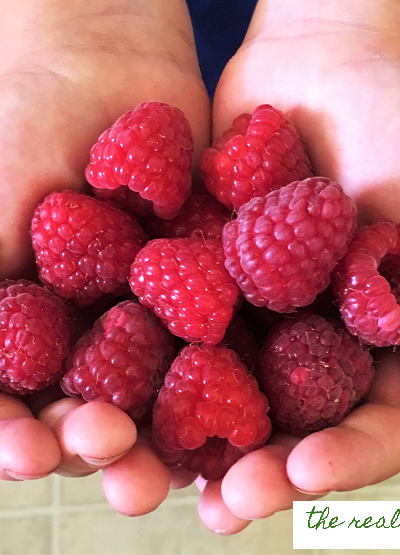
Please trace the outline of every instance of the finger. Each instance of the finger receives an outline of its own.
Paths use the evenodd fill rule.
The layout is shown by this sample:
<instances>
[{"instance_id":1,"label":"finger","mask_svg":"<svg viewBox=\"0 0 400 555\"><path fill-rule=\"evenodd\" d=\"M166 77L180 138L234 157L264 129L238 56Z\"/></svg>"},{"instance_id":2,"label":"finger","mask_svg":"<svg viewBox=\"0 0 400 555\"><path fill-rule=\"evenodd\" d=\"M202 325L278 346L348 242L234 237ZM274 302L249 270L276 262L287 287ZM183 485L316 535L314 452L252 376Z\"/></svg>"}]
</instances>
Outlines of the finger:
<instances>
[{"instance_id":1,"label":"finger","mask_svg":"<svg viewBox=\"0 0 400 555\"><path fill-rule=\"evenodd\" d=\"M168 469L158 458L150 447L147 441L140 438L130 451L119 460L103 469L103 489L106 497L111 506L120 513L130 516L137 516L149 513L156 509L168 495L170 484L170 473Z\"/></svg>"},{"instance_id":2,"label":"finger","mask_svg":"<svg viewBox=\"0 0 400 555\"><path fill-rule=\"evenodd\" d=\"M263 448L246 455L235 464L227 473L223 479L221 490L223 499L230 511L242 518L253 520L270 516L278 511L292 508L294 500L308 500L315 498L297 491L289 480L286 471L286 462L289 454L293 447L299 440L290 436L276 436L273 443Z\"/></svg>"},{"instance_id":3,"label":"finger","mask_svg":"<svg viewBox=\"0 0 400 555\"><path fill-rule=\"evenodd\" d=\"M48 427L34 419L33 415L25 403L19 397L0 393L0 480L24 480L41 478L51 473L59 464L61 455L57 440Z\"/></svg>"},{"instance_id":4,"label":"finger","mask_svg":"<svg viewBox=\"0 0 400 555\"><path fill-rule=\"evenodd\" d=\"M170 468L170 489L181 489L186 487L192 484L196 479L199 476L183 468Z\"/></svg>"},{"instance_id":5,"label":"finger","mask_svg":"<svg viewBox=\"0 0 400 555\"><path fill-rule=\"evenodd\" d=\"M224 501L221 494L221 480L213 482L208 481L201 495L198 509L201 520L210 530L221 535L230 535L238 533L247 527L252 521L241 518L230 511Z\"/></svg>"},{"instance_id":6,"label":"finger","mask_svg":"<svg viewBox=\"0 0 400 555\"><path fill-rule=\"evenodd\" d=\"M127 414L111 404L95 401L87 403L79 399L67 398L56 402L43 409L39 415L39 419L53 431L58 440L61 450L62 458L56 473L67 476L78 476L90 474L123 456L135 443L137 435L136 426Z\"/></svg>"},{"instance_id":7,"label":"finger","mask_svg":"<svg viewBox=\"0 0 400 555\"><path fill-rule=\"evenodd\" d=\"M306 437L296 446L288 457L287 470L289 478L294 485L301 490L309 492L318 492L324 490L346 491L356 489L382 481L400 472L400 365L398 356L392 355L383 360L379 366L370 394L368 403L355 410L335 428L329 428Z\"/></svg>"}]
</instances>

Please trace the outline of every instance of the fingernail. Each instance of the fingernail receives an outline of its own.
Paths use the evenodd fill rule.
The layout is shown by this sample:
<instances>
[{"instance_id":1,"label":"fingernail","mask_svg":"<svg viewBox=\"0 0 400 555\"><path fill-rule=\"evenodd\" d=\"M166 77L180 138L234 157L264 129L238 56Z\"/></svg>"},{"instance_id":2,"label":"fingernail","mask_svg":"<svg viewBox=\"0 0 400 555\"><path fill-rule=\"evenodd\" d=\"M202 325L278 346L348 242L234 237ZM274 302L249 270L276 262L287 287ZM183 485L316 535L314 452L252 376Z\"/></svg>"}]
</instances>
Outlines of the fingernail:
<instances>
[{"instance_id":1,"label":"fingernail","mask_svg":"<svg viewBox=\"0 0 400 555\"><path fill-rule=\"evenodd\" d=\"M50 474L48 473L41 475L26 475L18 474L6 469L5 472L6 472L8 476L14 480L20 481L33 480L39 479L47 477Z\"/></svg>"},{"instance_id":2,"label":"fingernail","mask_svg":"<svg viewBox=\"0 0 400 555\"><path fill-rule=\"evenodd\" d=\"M303 494L314 496L318 495L319 496L324 496L330 493L331 493L332 490L321 491L317 492L307 491L301 489L293 485L294 489Z\"/></svg>"},{"instance_id":3,"label":"fingernail","mask_svg":"<svg viewBox=\"0 0 400 555\"><path fill-rule=\"evenodd\" d=\"M108 465L124 456L125 454L129 452L130 449L127 450L119 454L112 457L104 458L101 459L97 458L88 457L83 455L79 455L80 457L83 461L91 466L98 467L102 467Z\"/></svg>"}]
</instances>

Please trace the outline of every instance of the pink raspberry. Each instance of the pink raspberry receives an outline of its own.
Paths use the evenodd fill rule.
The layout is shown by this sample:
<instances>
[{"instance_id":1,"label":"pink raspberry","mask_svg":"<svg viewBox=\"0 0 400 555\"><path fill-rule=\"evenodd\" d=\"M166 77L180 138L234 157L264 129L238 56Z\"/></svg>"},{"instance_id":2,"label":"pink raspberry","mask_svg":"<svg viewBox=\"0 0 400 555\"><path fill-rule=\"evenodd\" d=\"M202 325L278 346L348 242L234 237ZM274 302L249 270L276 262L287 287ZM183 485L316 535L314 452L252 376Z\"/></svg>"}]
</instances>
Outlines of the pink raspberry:
<instances>
[{"instance_id":1,"label":"pink raspberry","mask_svg":"<svg viewBox=\"0 0 400 555\"><path fill-rule=\"evenodd\" d=\"M400 227L388 222L380 222L372 225L358 228L355 233L346 255L337 267L333 276L333 288L338 300L341 315L349 331L364 343L381 347L400 344L400 248L399 237Z\"/></svg>"},{"instance_id":2,"label":"pink raspberry","mask_svg":"<svg viewBox=\"0 0 400 555\"><path fill-rule=\"evenodd\" d=\"M267 395L271 409L271 419L284 429L296 435L303 436L326 427L336 425L362 400L369 389L374 373L371 356L368 349L360 345L356 339L349 334L341 322L308 313L300 314L293 318L289 318L272 328L262 350L259 380L261 390Z\"/></svg>"},{"instance_id":3,"label":"pink raspberry","mask_svg":"<svg viewBox=\"0 0 400 555\"><path fill-rule=\"evenodd\" d=\"M123 301L112 308L97 320L92 328L80 338L66 363L67 370L61 382L61 387L66 394L72 396L80 396L87 401L95 400L111 403L123 410L129 412L135 420L139 420L147 408L147 403L154 399L156 391L161 387L162 381L175 355L174 338L150 311L136 302Z\"/></svg>"},{"instance_id":4,"label":"pink raspberry","mask_svg":"<svg viewBox=\"0 0 400 555\"><path fill-rule=\"evenodd\" d=\"M133 216L128 215L110 203L82 194L71 191L50 193L36 209L31 224L32 241L41 281L53 289L60 296L82 306L89 305L105 293L121 292L127 287L130 266L139 250L146 242L147 237Z\"/></svg>"},{"instance_id":5,"label":"pink raspberry","mask_svg":"<svg viewBox=\"0 0 400 555\"><path fill-rule=\"evenodd\" d=\"M10 393L27 394L43 389L59 380L62 374L62 362L69 353L72 331L72 321L69 311L61 299L44 287L26 280L8 280L0 283L0 390Z\"/></svg>"},{"instance_id":6,"label":"pink raspberry","mask_svg":"<svg viewBox=\"0 0 400 555\"><path fill-rule=\"evenodd\" d=\"M202 154L201 165L204 181L208 190L229 208L237 209L254 197L264 196L271 191L297 180L301 180L312 176L309 159L303 148L296 130L280 111L269 105L261 105L256 108L252 115L244 112L233 121L232 128L227 131L208 149Z\"/></svg>"},{"instance_id":7,"label":"pink raspberry","mask_svg":"<svg viewBox=\"0 0 400 555\"><path fill-rule=\"evenodd\" d=\"M205 479L218 480L242 455L263 446L271 433L267 399L260 391L256 380L233 351L223 346L190 345L183 349L173 363L165 378L165 382L154 405L153 418L153 437L163 460L172 466L181 465L195 473L200 473Z\"/></svg>"},{"instance_id":8,"label":"pink raspberry","mask_svg":"<svg viewBox=\"0 0 400 555\"><path fill-rule=\"evenodd\" d=\"M178 216L170 220L165 220L155 217L149 219L143 223L145 229L151 238L195 237L203 239L221 239L223 226L231 219L231 213L211 195L192 193L187 199Z\"/></svg>"},{"instance_id":9,"label":"pink raspberry","mask_svg":"<svg viewBox=\"0 0 400 555\"><path fill-rule=\"evenodd\" d=\"M277 312L292 312L297 307L306 306L313 302L317 294L327 288L330 282L330 274L338 262L345 254L356 225L356 209L354 203L342 190L340 185L326 178L314 177L285 186L262 197L255 198L239 209L237 219L227 223L223 231L223 241L226 258L226 267L244 293L248 301L257 306L265 306Z\"/></svg>"},{"instance_id":10,"label":"pink raspberry","mask_svg":"<svg viewBox=\"0 0 400 555\"><path fill-rule=\"evenodd\" d=\"M86 178L93 187L116 190L123 185L138 193L144 199L152 201L155 214L162 218L173 218L178 212L188 195L191 183L191 167L193 143L190 124L181 110L159 102L145 102L120 117L111 128L105 131L91 149L90 162L86 170Z\"/></svg>"},{"instance_id":11,"label":"pink raspberry","mask_svg":"<svg viewBox=\"0 0 400 555\"><path fill-rule=\"evenodd\" d=\"M131 267L130 285L133 292L144 306L152 309L172 333L190 342L199 341L209 344L216 344L221 341L234 312L234 308L239 296L239 290L225 268L222 244L221 240L200 240L193 238L183 238L165 239L153 239L140 251Z\"/></svg>"}]
</instances>

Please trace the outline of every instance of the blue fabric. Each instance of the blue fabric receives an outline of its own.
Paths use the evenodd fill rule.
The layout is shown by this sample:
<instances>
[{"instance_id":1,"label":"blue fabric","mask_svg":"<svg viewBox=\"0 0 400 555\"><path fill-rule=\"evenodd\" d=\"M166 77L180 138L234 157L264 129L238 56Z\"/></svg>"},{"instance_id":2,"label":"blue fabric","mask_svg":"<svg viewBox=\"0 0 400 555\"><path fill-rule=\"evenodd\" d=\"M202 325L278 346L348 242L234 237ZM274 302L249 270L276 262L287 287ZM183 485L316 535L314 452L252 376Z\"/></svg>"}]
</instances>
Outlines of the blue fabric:
<instances>
[{"instance_id":1,"label":"blue fabric","mask_svg":"<svg viewBox=\"0 0 400 555\"><path fill-rule=\"evenodd\" d=\"M212 98L221 73L226 64L235 53L241 44L251 19L257 0L187 0L189 11L191 16L201 72L210 97Z\"/></svg>"}]
</instances>

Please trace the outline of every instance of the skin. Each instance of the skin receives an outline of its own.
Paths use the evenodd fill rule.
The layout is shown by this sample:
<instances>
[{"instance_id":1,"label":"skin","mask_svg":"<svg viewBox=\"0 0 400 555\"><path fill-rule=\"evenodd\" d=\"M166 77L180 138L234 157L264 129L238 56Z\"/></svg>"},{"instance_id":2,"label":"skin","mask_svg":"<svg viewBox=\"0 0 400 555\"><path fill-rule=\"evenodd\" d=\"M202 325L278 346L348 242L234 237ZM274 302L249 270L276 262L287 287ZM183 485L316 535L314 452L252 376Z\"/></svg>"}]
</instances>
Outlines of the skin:
<instances>
[{"instance_id":1,"label":"skin","mask_svg":"<svg viewBox=\"0 0 400 555\"><path fill-rule=\"evenodd\" d=\"M120 115L146 99L164 101L183 109L192 125L195 141L195 160L209 142L209 104L199 72L189 19L183 0L87 0L13 2L11 9L4 3L0 34L7 57L0 63L0 133L4 133L0 158L0 185L3 207L0 223L0 278L28 276L32 258L28 235L29 221L35 205L50 191L65 188L84 189L83 173L90 147L101 133ZM372 0L366 5L355 0L301 0L260 0L243 45L226 67L217 89L213 109L213 135L217 136L230 125L234 116L268 102L290 115L308 150L316 173L338 180L357 203L361 223L384 217L400 222L397 198L399 189L400 161L396 148L400 131L400 44L398 37L400 10L397 0ZM313 434L302 440L284 435L273 437L266 447L241 459L220 482L201 485L200 517L211 530L225 535L239 532L252 521L291 507L293 500L317 498L327 492L355 489L384 480L400 471L400 379L397 353L382 351L376 378L367 403L355 411L337 427ZM136 428L123 412L100 403L86 405L74 399L46 401L45 393L28 403L0 393L0 479L33 479L55 472L76 477L104 469L104 488L109 502L117 511L132 515L149 512L164 500L169 482L175 488L187 485L195 477L165 470L145 441L137 440Z\"/></svg>"},{"instance_id":2,"label":"skin","mask_svg":"<svg viewBox=\"0 0 400 555\"><path fill-rule=\"evenodd\" d=\"M0 224L0 279L30 277L33 259L29 235L30 220L36 205L50 192L67 188L83 191L85 187L84 173L90 149L100 134L121 115L143 101L156 100L181 108L189 119L194 137L194 159L196 168L200 152L209 144L210 122L209 100L201 79L188 12L184 0L173 0L166 3L162 0L90 0L83 3L76 0L37 0L27 3L19 0L11 6L2 0L0 4L5 15L0 24L1 49L8 54L0 63L0 140L3 146L0 155L0 186L3 202ZM70 476L82 476L114 464L114 471L105 478L107 491L113 491L112 482L122 483L114 461L121 460L122 474L130 484L130 474L135 467L136 485L147 479L150 468L157 477L152 491L137 494L149 497L146 510L153 510L162 500L170 479L169 473L147 446L137 441L137 429L124 412L103 403L85 404L77 399L54 399L52 393L46 391L24 400L0 393L0 479L35 479L53 472ZM120 510L130 495L122 485L115 495L110 494L110 503ZM151 464L132 464L141 454ZM126 512L141 514L145 509L139 506Z\"/></svg>"},{"instance_id":3,"label":"skin","mask_svg":"<svg viewBox=\"0 0 400 555\"><path fill-rule=\"evenodd\" d=\"M369 223L377 219L390 219L396 223L400 221L397 198L400 190L400 163L396 153L400 127L400 43L397 38L400 25L400 6L395 1L383 0L366 3L312 0L294 3L289 0L260 0L243 45L226 67L219 84L213 106L214 135L218 136L240 112L250 112L260 103L270 103L290 116L305 143L316 173L338 181L357 203L360 223ZM375 380L366 404L356 410L336 427L315 433L301 440L282 435L273 438L265 448L245 456L228 471L221 484L221 498L232 513L245 519L263 518L292 507L293 500L311 500L328 492L353 490L382 481L400 471L400 382L398 354L389 349L380 353ZM222 514L218 523L212 522L210 528L215 531L225 529L230 520ZM239 526L230 533L241 531ZM203 505L202 515L208 513Z\"/></svg>"}]
</instances>

